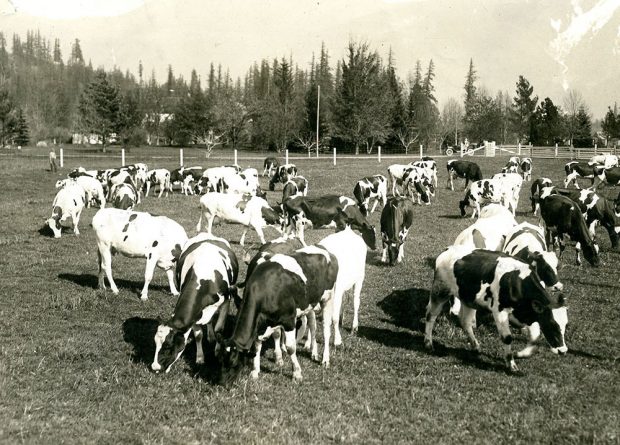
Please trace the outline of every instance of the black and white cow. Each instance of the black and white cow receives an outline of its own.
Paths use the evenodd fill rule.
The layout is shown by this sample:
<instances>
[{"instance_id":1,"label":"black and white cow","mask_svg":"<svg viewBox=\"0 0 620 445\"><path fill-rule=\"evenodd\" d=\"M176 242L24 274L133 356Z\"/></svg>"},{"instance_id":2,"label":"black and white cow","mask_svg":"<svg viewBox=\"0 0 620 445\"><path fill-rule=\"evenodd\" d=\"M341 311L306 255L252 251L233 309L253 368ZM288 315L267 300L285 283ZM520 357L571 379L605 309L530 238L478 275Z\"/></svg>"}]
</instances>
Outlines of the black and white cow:
<instances>
[{"instance_id":1,"label":"black and white cow","mask_svg":"<svg viewBox=\"0 0 620 445\"><path fill-rule=\"evenodd\" d=\"M501 170L502 173L518 173L520 164L521 161L520 161L519 157L511 157L505 165Z\"/></svg>"},{"instance_id":2,"label":"black and white cow","mask_svg":"<svg viewBox=\"0 0 620 445\"><path fill-rule=\"evenodd\" d=\"M497 173L492 178L498 186L501 197L501 203L511 210L514 216L516 212L518 205L523 179L518 173Z\"/></svg>"},{"instance_id":3,"label":"black and white cow","mask_svg":"<svg viewBox=\"0 0 620 445\"><path fill-rule=\"evenodd\" d=\"M202 194L209 192L223 192L223 188L225 187L224 178L234 177L238 177L237 167L233 166L222 166L218 167L214 167L208 168L201 172L201 177L196 182L195 189L197 193ZM239 177L238 180L242 181L244 189L250 186ZM235 192L231 190L231 192L237 193Z\"/></svg>"},{"instance_id":4,"label":"black and white cow","mask_svg":"<svg viewBox=\"0 0 620 445\"><path fill-rule=\"evenodd\" d=\"M289 164L280 165L275 171L269 182L269 190L274 192L276 183L284 184L291 178L297 176L298 172L297 167L293 164L289 163Z\"/></svg>"},{"instance_id":5,"label":"black and white cow","mask_svg":"<svg viewBox=\"0 0 620 445\"><path fill-rule=\"evenodd\" d=\"M434 186L436 189L438 185L437 182L437 165L436 161L429 157L425 157L421 160L410 162L410 165L422 168L426 170L428 175L433 179Z\"/></svg>"},{"instance_id":6,"label":"black and white cow","mask_svg":"<svg viewBox=\"0 0 620 445\"><path fill-rule=\"evenodd\" d=\"M470 181L475 181L482 180L483 178L480 168L476 163L468 161L452 159L447 162L448 178L448 183L449 187L452 191L454 190L453 179L457 177L464 178L465 180L465 189Z\"/></svg>"},{"instance_id":7,"label":"black and white cow","mask_svg":"<svg viewBox=\"0 0 620 445\"><path fill-rule=\"evenodd\" d=\"M348 225L354 229L360 231L364 240L369 247L374 250L376 245L376 237L374 228L362 214L354 200L345 196L333 195L327 195L320 197L313 198L305 197L293 197L282 203L283 210L287 219L287 234L294 230L296 235L305 246L304 230L306 226L315 228L328 227L335 227L337 231L343 230Z\"/></svg>"},{"instance_id":8,"label":"black and white cow","mask_svg":"<svg viewBox=\"0 0 620 445\"><path fill-rule=\"evenodd\" d=\"M383 206L385 205L387 198L387 180L385 176L381 175L375 175L362 178L357 182L354 188L353 194L363 215L368 216L368 210L371 198L375 200L370 213L374 213L374 212L380 200Z\"/></svg>"},{"instance_id":9,"label":"black and white cow","mask_svg":"<svg viewBox=\"0 0 620 445\"><path fill-rule=\"evenodd\" d=\"M120 183L122 184L117 184L111 187L110 192L110 199L114 208L125 210L132 210L139 202L139 194L135 187L130 183Z\"/></svg>"},{"instance_id":10,"label":"black and white cow","mask_svg":"<svg viewBox=\"0 0 620 445\"><path fill-rule=\"evenodd\" d=\"M519 165L522 176L524 181L531 181L532 175L532 159L528 157L522 159L520 165Z\"/></svg>"},{"instance_id":11,"label":"black and white cow","mask_svg":"<svg viewBox=\"0 0 620 445\"><path fill-rule=\"evenodd\" d=\"M244 245L245 237L249 227L253 228L259 236L261 244L265 244L265 239L263 233L263 228L269 225L281 229L283 222L280 208L272 208L264 199L257 196L213 192L203 195L200 200L201 214L196 229L199 233L203 228L203 217L204 222L207 226L207 233L212 235L212 228L215 218L218 217L221 221L236 224L240 224L244 226L244 230L240 240L240 245Z\"/></svg>"},{"instance_id":12,"label":"black and white cow","mask_svg":"<svg viewBox=\"0 0 620 445\"><path fill-rule=\"evenodd\" d=\"M89 175L80 175L73 178L64 179L56 182L56 188L64 187L67 185L76 183L82 187L86 194L86 207L89 207L94 204L101 208L105 208L106 199L102 185L97 179Z\"/></svg>"},{"instance_id":13,"label":"black and white cow","mask_svg":"<svg viewBox=\"0 0 620 445\"><path fill-rule=\"evenodd\" d=\"M180 285L180 293L172 317L158 327L155 336L155 353L151 368L154 372L169 372L173 364L179 359L188 343L189 335L193 331L197 350L196 355L196 364L204 364L204 353L202 347L203 332L201 327L206 325L216 334L223 329L228 312L231 298L235 291L233 287L238 277L238 263L235 255L227 241L220 238L209 237L205 234L199 234L187 242L179 257L176 269L176 277ZM215 329L212 321L216 320Z\"/></svg>"},{"instance_id":14,"label":"black and white cow","mask_svg":"<svg viewBox=\"0 0 620 445\"><path fill-rule=\"evenodd\" d=\"M113 293L118 294L118 289L112 277L112 254L119 253L131 258L146 258L145 281L140 297L144 301L148 299L148 286L153 277L155 266L159 267L167 273L171 293L176 296L178 292L175 285L173 272L174 266L182 247L188 239L186 233L181 225L171 219L164 216L154 216L144 212L133 212L111 208L106 208L98 211L93 217L92 224L97 242L99 265L99 276L98 280L99 288L105 289L104 272L108 280Z\"/></svg>"},{"instance_id":15,"label":"black and white cow","mask_svg":"<svg viewBox=\"0 0 620 445\"><path fill-rule=\"evenodd\" d=\"M410 166L403 173L402 181L403 189L406 195L414 198L414 201L421 205L423 203L430 206L430 197L434 195L435 189L433 183L433 178L431 172L420 167Z\"/></svg>"},{"instance_id":16,"label":"black and white cow","mask_svg":"<svg viewBox=\"0 0 620 445\"><path fill-rule=\"evenodd\" d=\"M272 256L256 266L245 285L243 298L232 336L228 339L223 340L222 374L222 383L230 383L238 374L241 369L242 355L248 355L254 345L253 369L250 376L254 379L258 378L260 370L260 357L262 342L273 334L275 330L284 329L285 345L292 362L293 380L302 381L301 369L296 354L297 345L296 326L297 317L312 313L316 306L323 306L324 316L331 315L334 289L338 274L338 259L321 246L307 246L288 255L278 254ZM316 323L310 322L310 331L313 341L312 358L318 360L318 353L316 342ZM331 323L323 323L324 338L330 339ZM329 363L329 348L325 347L323 361Z\"/></svg>"},{"instance_id":17,"label":"black and white cow","mask_svg":"<svg viewBox=\"0 0 620 445\"><path fill-rule=\"evenodd\" d=\"M246 194L254 195L266 199L266 193L261 190L257 182L251 177L246 177L245 175L238 173L228 174L219 179L216 184L216 190L221 193Z\"/></svg>"},{"instance_id":18,"label":"black and white cow","mask_svg":"<svg viewBox=\"0 0 620 445\"><path fill-rule=\"evenodd\" d=\"M169 192L172 193L171 178L171 173L169 170L162 168L158 169L150 170L147 175L146 186L146 190L145 197L147 197L149 193L151 188L159 185L160 189L159 193L158 198L160 198L165 190L167 197Z\"/></svg>"},{"instance_id":19,"label":"black and white cow","mask_svg":"<svg viewBox=\"0 0 620 445\"><path fill-rule=\"evenodd\" d=\"M136 191L136 202L140 204L140 201L136 186L135 175L135 168L131 171L116 169L109 169L103 174L106 180L107 186L107 199L112 202L112 196L113 192L116 188L122 184L127 184L133 187Z\"/></svg>"},{"instance_id":20,"label":"black and white cow","mask_svg":"<svg viewBox=\"0 0 620 445\"><path fill-rule=\"evenodd\" d=\"M596 164L604 166L605 169L610 168L615 166L619 166L619 161L618 156L609 154L599 154L594 156L589 160L589 164Z\"/></svg>"},{"instance_id":21,"label":"black and white cow","mask_svg":"<svg viewBox=\"0 0 620 445\"><path fill-rule=\"evenodd\" d=\"M86 193L82 186L76 183L71 183L59 189L53 201L52 208L52 215L46 222L52 231L55 238L61 238L62 227L72 227L75 235L80 235L78 225L81 214L86 204L87 198Z\"/></svg>"},{"instance_id":22,"label":"black and white cow","mask_svg":"<svg viewBox=\"0 0 620 445\"><path fill-rule=\"evenodd\" d=\"M403 197L393 197L388 200L383 209L380 222L382 242L382 254L381 261L390 265L404 261L404 244L409 231L413 223L413 203L409 198Z\"/></svg>"},{"instance_id":23,"label":"black and white cow","mask_svg":"<svg viewBox=\"0 0 620 445\"><path fill-rule=\"evenodd\" d=\"M564 296L559 293L549 294L543 286L534 268L530 265L518 259L502 253L480 249L473 250L453 245L436 258L434 279L426 312L425 345L428 349L433 350L432 332L437 317L440 313L444 304L451 298L458 298L463 302L460 313L461 325L465 331L472 346L476 351L480 351L480 345L474 335L473 326L477 309L490 309L504 347L504 357L506 365L513 372L518 370L511 347L513 337L510 330L509 321L510 313L522 323L528 325L538 322L554 353L565 353L567 349L561 328L553 317L553 309L564 306Z\"/></svg>"},{"instance_id":24,"label":"black and white cow","mask_svg":"<svg viewBox=\"0 0 620 445\"><path fill-rule=\"evenodd\" d=\"M551 187L553 184L551 179L543 177L544 178L539 178L534 181L531 186L531 195L530 199L532 207L532 211L535 217L538 214L540 194L541 194L543 188L547 187Z\"/></svg>"},{"instance_id":25,"label":"black and white cow","mask_svg":"<svg viewBox=\"0 0 620 445\"><path fill-rule=\"evenodd\" d=\"M597 164L589 164L588 162L572 161L565 164L565 169L566 177L564 183L564 187L568 187L572 182L577 189L580 189L577 179L579 177L591 180L591 185L594 185L594 179L601 174L603 168Z\"/></svg>"},{"instance_id":26,"label":"black and white cow","mask_svg":"<svg viewBox=\"0 0 620 445\"><path fill-rule=\"evenodd\" d=\"M275 170L280 166L278 159L275 157L271 156L266 158L265 159L263 164L264 166L264 170L262 175L263 177L267 174L270 178L272 174L272 170L275 174Z\"/></svg>"},{"instance_id":27,"label":"black and white cow","mask_svg":"<svg viewBox=\"0 0 620 445\"><path fill-rule=\"evenodd\" d=\"M599 181L594 189L598 189L605 185L616 186L620 185L620 167L616 167L606 168L599 171L598 177Z\"/></svg>"},{"instance_id":28,"label":"black and white cow","mask_svg":"<svg viewBox=\"0 0 620 445\"><path fill-rule=\"evenodd\" d=\"M582 213L578 205L569 198L561 195L550 195L540 199L541 220L544 224L547 245L548 249L554 249L556 239L560 246L560 251L559 258L561 259L565 247L564 236L568 235L572 240L576 242L576 261L579 266L581 264L580 251L582 248L587 261L595 267L600 265L600 260L598 254L598 247L591 236Z\"/></svg>"},{"instance_id":29,"label":"black and white cow","mask_svg":"<svg viewBox=\"0 0 620 445\"><path fill-rule=\"evenodd\" d=\"M472 219L479 215L482 206L487 203L500 203L502 200L501 190L496 181L489 179L483 179L471 183L471 184L466 190L464 198L459 203L459 208L462 216L466 216L466 207L470 206L473 210L471 217Z\"/></svg>"},{"instance_id":30,"label":"black and white cow","mask_svg":"<svg viewBox=\"0 0 620 445\"><path fill-rule=\"evenodd\" d=\"M307 196L308 190L308 181L305 177L301 176L295 176L297 177L290 178L285 184L283 188L283 193L282 202L283 202L292 197L299 196Z\"/></svg>"}]
</instances>

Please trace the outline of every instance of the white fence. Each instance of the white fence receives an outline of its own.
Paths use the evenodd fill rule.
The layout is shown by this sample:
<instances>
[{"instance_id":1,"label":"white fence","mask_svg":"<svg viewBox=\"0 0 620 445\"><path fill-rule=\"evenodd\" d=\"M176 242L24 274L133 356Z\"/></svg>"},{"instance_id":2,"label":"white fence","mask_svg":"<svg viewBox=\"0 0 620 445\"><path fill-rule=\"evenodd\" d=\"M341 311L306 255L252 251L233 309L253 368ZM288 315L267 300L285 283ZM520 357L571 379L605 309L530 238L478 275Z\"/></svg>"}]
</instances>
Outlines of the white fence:
<instances>
[{"instance_id":1,"label":"white fence","mask_svg":"<svg viewBox=\"0 0 620 445\"><path fill-rule=\"evenodd\" d=\"M486 143L478 148L465 150L463 146L460 152L455 153L455 155L466 156L499 156L503 155L510 156L522 156L536 158L558 158L581 159L589 159L593 156L600 154L612 154L616 155L620 153L619 147L609 147L599 148L596 146L593 148L580 148L563 146L561 147L557 145L553 146L511 145L490 145L494 143Z\"/></svg>"}]
</instances>

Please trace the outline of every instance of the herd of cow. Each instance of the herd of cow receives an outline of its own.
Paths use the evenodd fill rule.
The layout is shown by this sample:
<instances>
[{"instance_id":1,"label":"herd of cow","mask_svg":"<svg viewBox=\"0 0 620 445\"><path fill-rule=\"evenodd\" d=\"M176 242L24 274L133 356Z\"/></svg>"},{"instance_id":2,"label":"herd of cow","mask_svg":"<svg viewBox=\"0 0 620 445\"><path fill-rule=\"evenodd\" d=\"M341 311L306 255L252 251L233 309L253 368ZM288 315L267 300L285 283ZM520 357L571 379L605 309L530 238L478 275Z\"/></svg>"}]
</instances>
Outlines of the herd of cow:
<instances>
[{"instance_id":1,"label":"herd of cow","mask_svg":"<svg viewBox=\"0 0 620 445\"><path fill-rule=\"evenodd\" d=\"M282 201L273 206L260 188L258 170L234 165L203 169L199 167L150 170L142 163L106 170L77 169L56 184L58 189L47 224L58 238L63 227L72 227L76 236L82 208L94 204L100 207L91 222L98 246L99 288L105 288L105 277L115 295L119 292L112 276L111 259L116 252L129 257L146 258L145 280L140 299L148 300L148 289L156 265L167 273L171 293L178 297L173 316L157 328L152 370L168 372L182 354L193 333L197 350L196 363L204 363L202 326L206 326L222 366L221 382L230 382L239 372L246 357L253 357L252 378L259 377L261 344L273 336L277 364L282 365L282 350L292 359L294 380L303 378L295 350L304 338L313 360L319 360L316 336L316 313L323 313L323 366L329 366L329 347L333 328L335 347L342 343L339 327L344 292L353 289L353 331L357 330L361 290L365 276L367 249L376 249L375 229L366 218L381 202L380 230L383 262L393 265L404 260L404 245L413 221L414 204L431 204L437 185L437 164L432 158L388 166L388 177L379 174L360 179L353 187L354 199L336 194L308 198L308 183L293 164L279 165L277 158L266 158L262 176L269 176L269 190L283 184ZM618 185L620 173L617 158L608 156L586 163L568 162L564 188L555 187L547 177L532 181L531 193L532 211L540 214L540 227L515 219L522 182L531 180L532 159L511 158L501 172L485 180L477 163L451 159L447 164L449 189L454 190L454 178L465 178L465 196L459 205L462 216L469 206L476 221L436 258L434 278L426 314L425 345L431 350L434 322L447 301L452 300L451 312L458 316L473 348L481 349L473 331L477 308L490 310L505 348L505 362L512 371L517 369L514 358L530 356L542 331L554 353L565 353L564 330L568 319L554 246L559 242L561 259L566 235L576 242L577 262L581 248L587 261L596 267L600 263L594 233L597 223L607 228L613 248L617 248L620 229L620 194L614 202L598 195L595 190L603 183ZM132 210L151 189L159 186L159 196L172 191L173 184L179 184L183 195L201 195L197 235L189 239L183 227L172 219ZM238 282L239 263L227 240L212 235L214 220L245 226L240 242L243 246L248 228L255 230L262 244L254 257L243 258L248 265L244 282ZM513 354L510 324L527 328L530 337L526 348ZM305 245L305 228L333 227L337 230L315 245ZM237 308L233 334L225 339L222 334L233 303ZM267 243L262 229L271 226L282 236ZM591 189L578 190L577 176L592 179ZM573 182L577 188L565 188Z\"/></svg>"}]
</instances>

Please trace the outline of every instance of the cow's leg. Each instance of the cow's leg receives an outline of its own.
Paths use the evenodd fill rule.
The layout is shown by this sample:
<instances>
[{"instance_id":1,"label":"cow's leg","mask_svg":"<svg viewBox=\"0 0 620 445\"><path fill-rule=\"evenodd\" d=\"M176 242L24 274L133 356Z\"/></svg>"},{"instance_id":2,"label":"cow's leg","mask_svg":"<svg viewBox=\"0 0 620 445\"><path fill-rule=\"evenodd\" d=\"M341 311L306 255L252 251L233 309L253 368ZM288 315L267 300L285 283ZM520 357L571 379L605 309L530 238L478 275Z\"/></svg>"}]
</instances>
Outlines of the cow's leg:
<instances>
[{"instance_id":1,"label":"cow's leg","mask_svg":"<svg viewBox=\"0 0 620 445\"><path fill-rule=\"evenodd\" d=\"M253 369L250 374L250 377L255 380L258 379L260 371L260 357L262 346L262 341L258 340L256 340L254 344L255 350L256 351L253 360Z\"/></svg>"},{"instance_id":2,"label":"cow's leg","mask_svg":"<svg viewBox=\"0 0 620 445\"><path fill-rule=\"evenodd\" d=\"M534 323L526 328L528 337L528 342L525 348L521 350L516 353L516 357L521 358L526 358L531 356L535 352L536 348L535 342L537 341L540 336L540 327L538 322L534 322Z\"/></svg>"},{"instance_id":3,"label":"cow's leg","mask_svg":"<svg viewBox=\"0 0 620 445\"><path fill-rule=\"evenodd\" d=\"M150 252L147 258L145 270L145 282L142 290L140 299L145 302L148 298L148 287L153 278L154 270L158 260L154 254L154 252Z\"/></svg>"},{"instance_id":4,"label":"cow's leg","mask_svg":"<svg viewBox=\"0 0 620 445\"><path fill-rule=\"evenodd\" d=\"M174 270L173 266L165 271L168 278L170 290L173 296L178 297L180 294L175 284Z\"/></svg>"},{"instance_id":5,"label":"cow's leg","mask_svg":"<svg viewBox=\"0 0 620 445\"><path fill-rule=\"evenodd\" d=\"M454 299L453 303L450 308L450 313L455 316L458 317L460 313L461 307L461 302L459 298L458 297L454 297Z\"/></svg>"},{"instance_id":6,"label":"cow's leg","mask_svg":"<svg viewBox=\"0 0 620 445\"><path fill-rule=\"evenodd\" d=\"M323 340L324 346L322 362L322 367L328 368L330 360L330 351L329 351L331 335L331 322L333 315L333 298L326 302L323 306Z\"/></svg>"},{"instance_id":7,"label":"cow's leg","mask_svg":"<svg viewBox=\"0 0 620 445\"><path fill-rule=\"evenodd\" d=\"M433 351L432 338L432 331L437 318L441 312L443 306L447 300L448 294L445 288L439 279L435 276L431 290L429 301L426 309L424 342L427 349Z\"/></svg>"},{"instance_id":8,"label":"cow's leg","mask_svg":"<svg viewBox=\"0 0 620 445\"><path fill-rule=\"evenodd\" d=\"M381 260L382 263L387 263L387 254L388 246L384 241L383 246Z\"/></svg>"},{"instance_id":9,"label":"cow's leg","mask_svg":"<svg viewBox=\"0 0 620 445\"><path fill-rule=\"evenodd\" d=\"M311 357L313 361L319 361L318 346L317 347L316 334L317 325L316 322L316 314L312 308L307 314L309 330L310 345Z\"/></svg>"},{"instance_id":10,"label":"cow's leg","mask_svg":"<svg viewBox=\"0 0 620 445\"><path fill-rule=\"evenodd\" d=\"M503 310L499 311L493 308L492 312L500 337L504 345L505 362L506 364L512 372L518 371L511 345L513 340L509 325L509 317L507 312Z\"/></svg>"},{"instance_id":11,"label":"cow's leg","mask_svg":"<svg viewBox=\"0 0 620 445\"><path fill-rule=\"evenodd\" d=\"M374 213L379 202L379 198L377 197L374 202L371 210L370 213Z\"/></svg>"},{"instance_id":12,"label":"cow's leg","mask_svg":"<svg viewBox=\"0 0 620 445\"><path fill-rule=\"evenodd\" d=\"M224 301L220 307L217 320L214 328L212 322L208 322L208 332L209 336L208 339L215 342L215 355L219 356L221 348L221 343L217 341L215 334L223 331L229 311L230 305L230 297Z\"/></svg>"},{"instance_id":13,"label":"cow's leg","mask_svg":"<svg viewBox=\"0 0 620 445\"><path fill-rule=\"evenodd\" d=\"M363 282L363 278L355 283L353 291L353 316L351 332L353 334L357 334L359 326L359 309L361 301L361 293Z\"/></svg>"},{"instance_id":14,"label":"cow's leg","mask_svg":"<svg viewBox=\"0 0 620 445\"><path fill-rule=\"evenodd\" d=\"M166 190L165 183L160 183L160 189L158 197L158 199L161 198L161 197L165 190L166 192L166 196L168 195L168 191Z\"/></svg>"},{"instance_id":15,"label":"cow's leg","mask_svg":"<svg viewBox=\"0 0 620 445\"><path fill-rule=\"evenodd\" d=\"M472 214L470 218L473 219L478 216L480 215L480 203L477 201L475 201L473 206L473 210Z\"/></svg>"},{"instance_id":16,"label":"cow's leg","mask_svg":"<svg viewBox=\"0 0 620 445\"><path fill-rule=\"evenodd\" d=\"M282 367L284 363L283 362L282 350L281 339L282 330L280 328L276 328L273 333L272 336L274 340L274 346L275 362L278 367Z\"/></svg>"},{"instance_id":17,"label":"cow's leg","mask_svg":"<svg viewBox=\"0 0 620 445\"><path fill-rule=\"evenodd\" d=\"M261 244L261 245L266 243L266 241L264 237L263 231L261 227L257 225L258 226L254 226L255 230L259 237Z\"/></svg>"},{"instance_id":18,"label":"cow's leg","mask_svg":"<svg viewBox=\"0 0 620 445\"><path fill-rule=\"evenodd\" d=\"M212 230L213 224L215 217L215 215L211 214L205 214L207 221L207 233L211 235L212 234Z\"/></svg>"},{"instance_id":19,"label":"cow's leg","mask_svg":"<svg viewBox=\"0 0 620 445\"><path fill-rule=\"evenodd\" d=\"M101 252L98 248L98 288L100 289L104 289L106 288L105 283L103 261Z\"/></svg>"},{"instance_id":20,"label":"cow's leg","mask_svg":"<svg viewBox=\"0 0 620 445\"><path fill-rule=\"evenodd\" d=\"M304 233L305 225L303 221L297 219L296 224L296 230L298 238L302 244L303 246L307 246L306 241L305 243Z\"/></svg>"},{"instance_id":21,"label":"cow's leg","mask_svg":"<svg viewBox=\"0 0 620 445\"><path fill-rule=\"evenodd\" d=\"M245 239L248 229L249 228L245 227L244 228L242 235L240 239L240 246L244 246L245 242Z\"/></svg>"},{"instance_id":22,"label":"cow's leg","mask_svg":"<svg viewBox=\"0 0 620 445\"><path fill-rule=\"evenodd\" d=\"M200 365L204 363L204 353L202 345L203 335L203 328L199 325L193 325L192 328L194 335L196 346L196 364Z\"/></svg>"},{"instance_id":23,"label":"cow's leg","mask_svg":"<svg viewBox=\"0 0 620 445\"><path fill-rule=\"evenodd\" d=\"M404 260L404 243L402 243L399 247L399 252L397 258L397 262L400 263Z\"/></svg>"},{"instance_id":24,"label":"cow's leg","mask_svg":"<svg viewBox=\"0 0 620 445\"><path fill-rule=\"evenodd\" d=\"M148 197L149 191L150 193L151 183L149 179L147 182L146 180L146 188L145 197Z\"/></svg>"},{"instance_id":25,"label":"cow's leg","mask_svg":"<svg viewBox=\"0 0 620 445\"><path fill-rule=\"evenodd\" d=\"M294 327L292 331L285 331L285 341L287 352L292 362L293 377L294 381L298 382L302 380L301 368L298 361L296 354L296 335Z\"/></svg>"},{"instance_id":26,"label":"cow's leg","mask_svg":"<svg viewBox=\"0 0 620 445\"><path fill-rule=\"evenodd\" d=\"M465 331L471 346L476 352L480 352L480 345L475 336L473 330L475 324L476 318L476 309L471 308L464 305L461 305L459 316L461 326Z\"/></svg>"},{"instance_id":27,"label":"cow's leg","mask_svg":"<svg viewBox=\"0 0 620 445\"><path fill-rule=\"evenodd\" d=\"M340 330L340 318L342 307L342 301L344 297L344 293L342 289L337 289L333 291L331 300L333 301L332 310L332 322L334 330L334 346L339 346L342 344L342 340ZM324 317L324 324L327 320Z\"/></svg>"},{"instance_id":28,"label":"cow's leg","mask_svg":"<svg viewBox=\"0 0 620 445\"><path fill-rule=\"evenodd\" d=\"M104 270L110 284L110 288L114 294L118 294L119 292L117 287L113 279L112 274L112 270L111 265L112 259L110 250L109 248L104 250L102 253L100 249L101 261L101 265L100 267ZM100 282L104 280L101 279ZM103 288L105 289L105 285Z\"/></svg>"},{"instance_id":29,"label":"cow's leg","mask_svg":"<svg viewBox=\"0 0 620 445\"><path fill-rule=\"evenodd\" d=\"M576 264L580 266L581 266L582 263L580 255L581 251L581 244L582 243L578 242L575 244L576 258ZM561 251L563 250L562 247L562 243L561 246Z\"/></svg>"},{"instance_id":30,"label":"cow's leg","mask_svg":"<svg viewBox=\"0 0 620 445\"><path fill-rule=\"evenodd\" d=\"M303 339L307 331L307 324L308 320L306 315L302 315L298 318L301 320L301 325L299 329L297 330L297 334L296 341L299 342ZM309 346L304 346L305 349L309 349Z\"/></svg>"}]
</instances>

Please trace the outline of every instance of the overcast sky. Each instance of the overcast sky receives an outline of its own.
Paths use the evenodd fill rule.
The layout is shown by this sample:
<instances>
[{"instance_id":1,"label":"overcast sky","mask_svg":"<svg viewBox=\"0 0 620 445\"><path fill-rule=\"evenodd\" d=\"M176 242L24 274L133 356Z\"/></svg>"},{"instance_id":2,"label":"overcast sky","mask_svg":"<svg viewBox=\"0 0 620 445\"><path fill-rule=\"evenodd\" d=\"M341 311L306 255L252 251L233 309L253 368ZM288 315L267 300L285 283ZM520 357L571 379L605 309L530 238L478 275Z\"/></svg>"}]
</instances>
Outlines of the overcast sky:
<instances>
[{"instance_id":1,"label":"overcast sky","mask_svg":"<svg viewBox=\"0 0 620 445\"><path fill-rule=\"evenodd\" d=\"M513 95L518 75L525 75L540 98L548 97L561 106L567 88L579 91L587 102L594 117L602 118L608 106L620 100L620 0L485 0L313 0L0 0L0 28L5 34L20 33L24 39L26 30L39 28L44 36L61 39L65 61L69 54L70 42L79 37L85 58L90 58L94 66L127 68L137 75L138 60L142 60L147 75L154 69L158 80L163 82L168 64L187 79L193 67L206 80L210 62L228 67L233 78L243 75L254 61L292 55L295 63L307 68L314 52L325 42L334 67L351 39L365 41L385 56L392 47L399 76L405 80L419 58L425 68L432 57L436 67L435 88L440 105L451 97L462 99L465 77L471 57L479 77L478 84L494 95L499 89Z\"/></svg>"}]
</instances>

